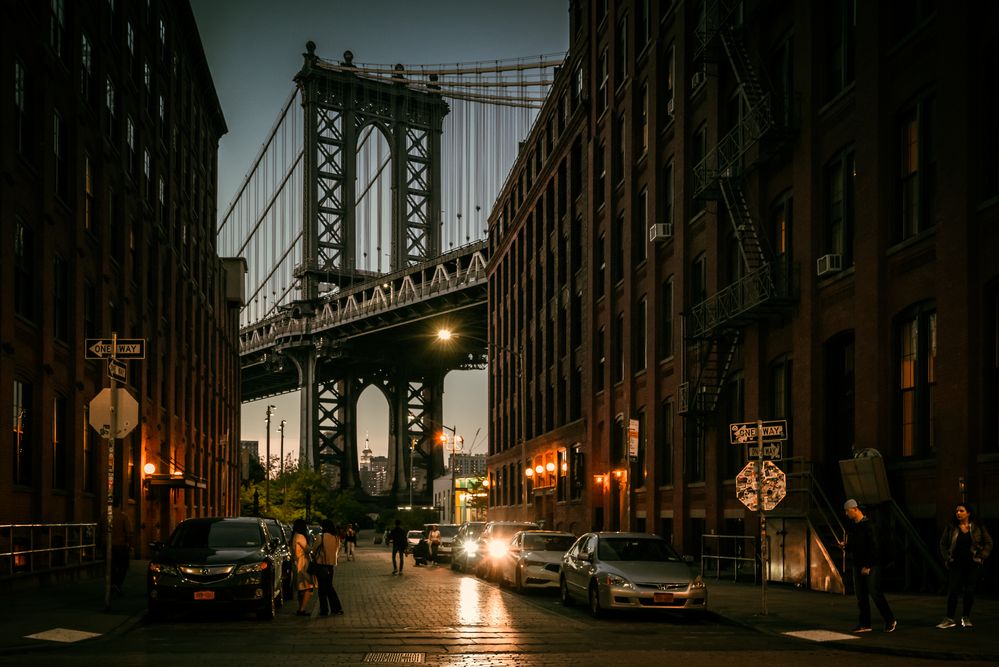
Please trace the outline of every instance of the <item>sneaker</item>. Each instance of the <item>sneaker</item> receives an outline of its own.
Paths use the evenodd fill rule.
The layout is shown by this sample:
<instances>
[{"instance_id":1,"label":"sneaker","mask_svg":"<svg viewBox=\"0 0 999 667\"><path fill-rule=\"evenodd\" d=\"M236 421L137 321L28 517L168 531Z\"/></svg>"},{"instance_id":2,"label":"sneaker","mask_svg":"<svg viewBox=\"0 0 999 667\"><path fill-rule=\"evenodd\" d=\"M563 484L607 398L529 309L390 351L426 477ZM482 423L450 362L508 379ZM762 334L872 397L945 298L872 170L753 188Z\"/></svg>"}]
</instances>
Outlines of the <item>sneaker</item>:
<instances>
[{"instance_id":1,"label":"sneaker","mask_svg":"<svg viewBox=\"0 0 999 667\"><path fill-rule=\"evenodd\" d=\"M851 630L851 632L858 633L871 632L872 628L869 626L859 625Z\"/></svg>"},{"instance_id":2,"label":"sneaker","mask_svg":"<svg viewBox=\"0 0 999 667\"><path fill-rule=\"evenodd\" d=\"M885 624L884 631L886 633L890 633L895 631L897 626L897 620L893 620Z\"/></svg>"},{"instance_id":3,"label":"sneaker","mask_svg":"<svg viewBox=\"0 0 999 667\"><path fill-rule=\"evenodd\" d=\"M965 628L969 628L973 627L973 623L971 621L970 617L965 616L961 618L961 623L960 621L961 626Z\"/></svg>"},{"instance_id":4,"label":"sneaker","mask_svg":"<svg viewBox=\"0 0 999 667\"><path fill-rule=\"evenodd\" d=\"M955 622L950 618L946 618L935 627L942 629L947 629L955 627Z\"/></svg>"},{"instance_id":5,"label":"sneaker","mask_svg":"<svg viewBox=\"0 0 999 667\"><path fill-rule=\"evenodd\" d=\"M398 573L397 570L394 569L392 572L392 575L396 575Z\"/></svg>"}]
</instances>

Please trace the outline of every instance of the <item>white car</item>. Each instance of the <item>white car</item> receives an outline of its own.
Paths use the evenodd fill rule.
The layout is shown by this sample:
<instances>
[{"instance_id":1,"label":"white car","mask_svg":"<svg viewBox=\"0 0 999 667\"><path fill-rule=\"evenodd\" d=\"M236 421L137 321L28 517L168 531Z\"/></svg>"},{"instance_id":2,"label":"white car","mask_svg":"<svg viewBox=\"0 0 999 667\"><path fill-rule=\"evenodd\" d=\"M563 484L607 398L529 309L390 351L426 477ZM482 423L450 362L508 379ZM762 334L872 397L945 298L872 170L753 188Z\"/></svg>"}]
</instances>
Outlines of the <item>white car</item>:
<instances>
[{"instance_id":1,"label":"white car","mask_svg":"<svg viewBox=\"0 0 999 667\"><path fill-rule=\"evenodd\" d=\"M560 594L563 605L571 605L575 599L587 601L592 615L597 618L609 609L624 609L654 611L671 610L700 613L707 609L707 589L700 575L662 538L651 534L612 532L596 532L582 535L563 557L560 578Z\"/></svg>"},{"instance_id":2,"label":"white car","mask_svg":"<svg viewBox=\"0 0 999 667\"><path fill-rule=\"evenodd\" d=\"M528 588L558 588L562 557L576 539L573 534L565 532L532 530L518 532L509 544L505 557L500 564L499 578L501 585L510 584L519 592L524 592Z\"/></svg>"}]
</instances>

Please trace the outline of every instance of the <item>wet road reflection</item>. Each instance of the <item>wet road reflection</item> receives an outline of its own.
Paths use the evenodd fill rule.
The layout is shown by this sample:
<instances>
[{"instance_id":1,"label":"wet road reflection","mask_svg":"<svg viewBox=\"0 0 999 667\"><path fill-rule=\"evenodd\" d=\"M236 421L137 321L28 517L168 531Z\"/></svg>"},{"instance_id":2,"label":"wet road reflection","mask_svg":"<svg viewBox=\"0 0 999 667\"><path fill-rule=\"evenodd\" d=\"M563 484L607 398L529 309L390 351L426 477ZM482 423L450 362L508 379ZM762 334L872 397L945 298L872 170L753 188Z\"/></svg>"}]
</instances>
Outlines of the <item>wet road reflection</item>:
<instances>
[{"instance_id":1,"label":"wet road reflection","mask_svg":"<svg viewBox=\"0 0 999 667\"><path fill-rule=\"evenodd\" d=\"M470 577L462 577L458 585L457 598L457 624L464 626L486 626L509 627L513 621L513 617L501 592L496 588L489 586Z\"/></svg>"}]
</instances>

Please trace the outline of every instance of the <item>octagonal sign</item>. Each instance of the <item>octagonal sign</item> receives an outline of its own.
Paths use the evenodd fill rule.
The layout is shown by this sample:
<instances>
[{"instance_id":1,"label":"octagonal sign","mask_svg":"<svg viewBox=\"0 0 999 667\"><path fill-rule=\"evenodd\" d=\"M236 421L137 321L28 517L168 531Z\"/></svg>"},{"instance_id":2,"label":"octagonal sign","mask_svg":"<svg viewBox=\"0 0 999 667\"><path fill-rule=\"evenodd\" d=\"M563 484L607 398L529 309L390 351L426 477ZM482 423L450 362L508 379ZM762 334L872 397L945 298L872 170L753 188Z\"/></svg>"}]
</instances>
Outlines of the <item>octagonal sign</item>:
<instances>
[{"instance_id":1,"label":"octagonal sign","mask_svg":"<svg viewBox=\"0 0 999 667\"><path fill-rule=\"evenodd\" d=\"M758 464L754 462L748 463L736 477L736 486L737 498L751 511L758 511L758 498L762 497L763 511L771 511L782 501L786 494L786 475L777 465L770 461L764 461ZM762 470L762 482L757 478L757 464ZM758 495L757 488L758 483L762 483L762 491Z\"/></svg>"},{"instance_id":2,"label":"octagonal sign","mask_svg":"<svg viewBox=\"0 0 999 667\"><path fill-rule=\"evenodd\" d=\"M117 406L118 414L114 431L112 433L112 400L113 396L111 388L105 388L90 402L89 419L90 425L103 437L121 438L126 436L134 429L138 422L138 403L126 389L118 388L114 390L117 394Z\"/></svg>"}]
</instances>

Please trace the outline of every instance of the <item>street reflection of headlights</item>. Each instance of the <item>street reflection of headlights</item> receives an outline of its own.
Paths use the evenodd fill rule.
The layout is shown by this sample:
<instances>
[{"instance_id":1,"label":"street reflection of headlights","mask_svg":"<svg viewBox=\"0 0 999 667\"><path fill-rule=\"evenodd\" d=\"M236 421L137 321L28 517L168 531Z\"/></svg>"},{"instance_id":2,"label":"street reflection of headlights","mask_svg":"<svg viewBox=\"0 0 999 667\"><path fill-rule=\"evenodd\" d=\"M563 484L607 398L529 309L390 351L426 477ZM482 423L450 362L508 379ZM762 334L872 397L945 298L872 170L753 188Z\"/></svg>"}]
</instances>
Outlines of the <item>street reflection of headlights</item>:
<instances>
[{"instance_id":1,"label":"street reflection of headlights","mask_svg":"<svg viewBox=\"0 0 999 667\"><path fill-rule=\"evenodd\" d=\"M620 576L612 574L607 574L605 577L605 582L607 586L624 588L629 589L635 589L632 583L626 579Z\"/></svg>"},{"instance_id":2,"label":"street reflection of headlights","mask_svg":"<svg viewBox=\"0 0 999 667\"><path fill-rule=\"evenodd\" d=\"M149 565L149 572L167 575L179 576L179 572L175 566L152 562Z\"/></svg>"},{"instance_id":3,"label":"street reflection of headlights","mask_svg":"<svg viewBox=\"0 0 999 667\"><path fill-rule=\"evenodd\" d=\"M488 549L490 556L494 558L500 558L506 555L508 551L508 545L497 541L490 542Z\"/></svg>"},{"instance_id":4,"label":"street reflection of headlights","mask_svg":"<svg viewBox=\"0 0 999 667\"><path fill-rule=\"evenodd\" d=\"M705 589L705 584L701 576L695 576L690 585L690 589Z\"/></svg>"},{"instance_id":5,"label":"street reflection of headlights","mask_svg":"<svg viewBox=\"0 0 999 667\"><path fill-rule=\"evenodd\" d=\"M236 570L236 574L241 574L264 571L268 568L268 564L265 560L264 562L254 563L243 565Z\"/></svg>"}]
</instances>

